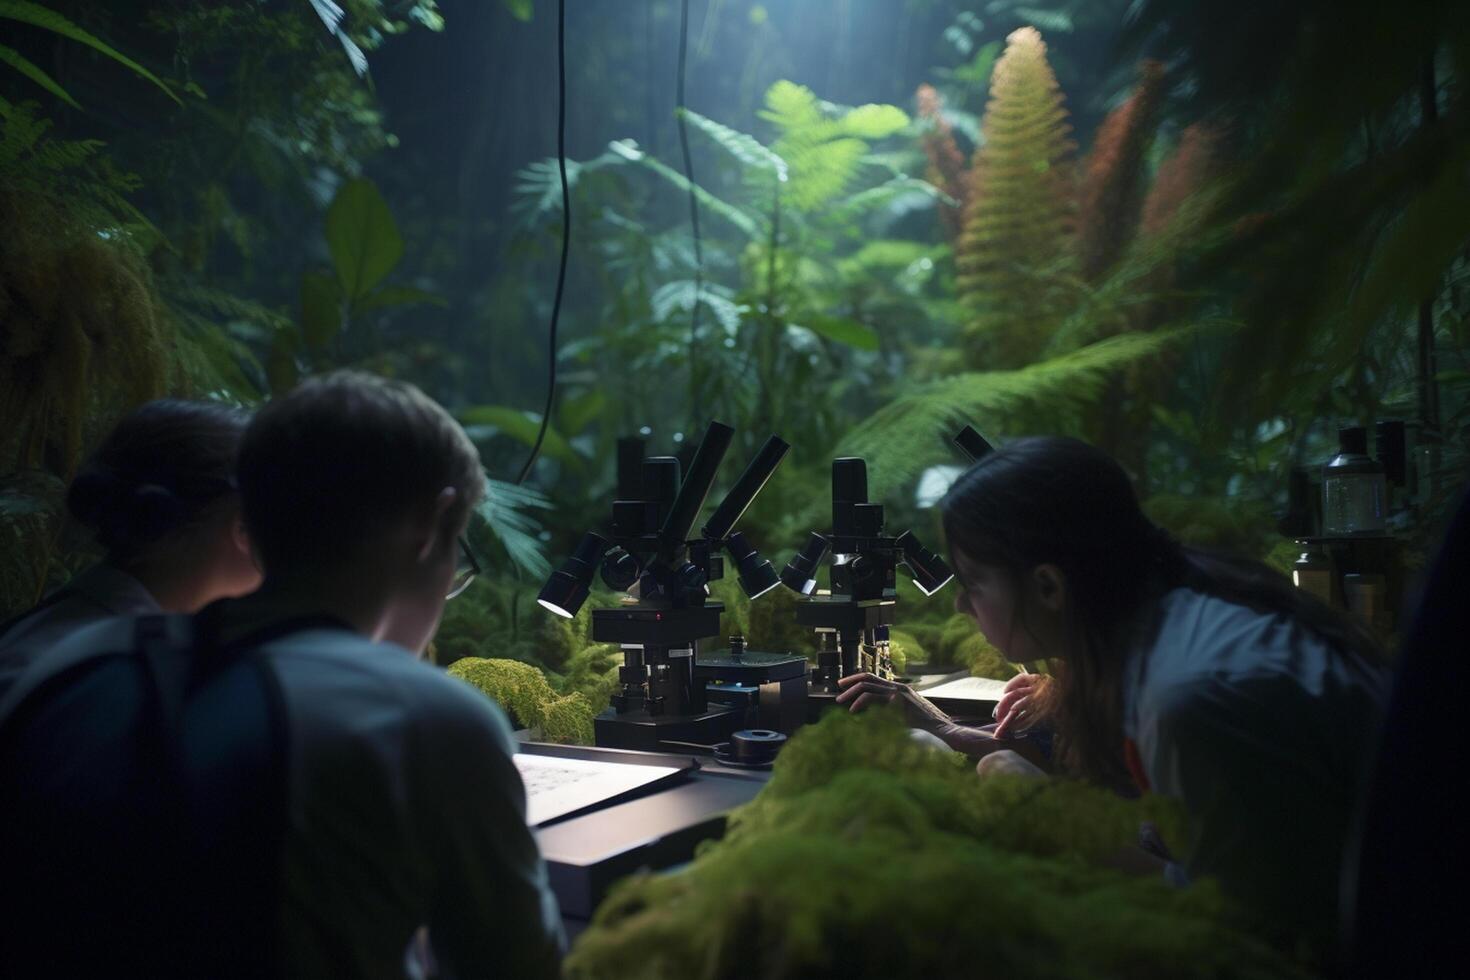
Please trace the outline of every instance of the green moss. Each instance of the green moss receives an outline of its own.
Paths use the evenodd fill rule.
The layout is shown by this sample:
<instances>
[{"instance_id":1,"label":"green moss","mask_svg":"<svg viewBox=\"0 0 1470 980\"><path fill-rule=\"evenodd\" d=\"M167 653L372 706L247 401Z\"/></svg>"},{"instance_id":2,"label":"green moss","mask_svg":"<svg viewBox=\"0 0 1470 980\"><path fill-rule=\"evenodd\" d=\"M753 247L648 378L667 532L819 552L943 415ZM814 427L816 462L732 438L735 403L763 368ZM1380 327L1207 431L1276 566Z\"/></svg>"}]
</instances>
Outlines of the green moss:
<instances>
[{"instance_id":1,"label":"green moss","mask_svg":"<svg viewBox=\"0 0 1470 980\"><path fill-rule=\"evenodd\" d=\"M623 663L620 648L614 644L592 644L574 655L558 687L565 694L579 693L591 706L594 715L608 706L610 697L618 685L617 668Z\"/></svg>"},{"instance_id":2,"label":"green moss","mask_svg":"<svg viewBox=\"0 0 1470 980\"><path fill-rule=\"evenodd\" d=\"M963 640L955 652L955 659L960 665L968 668L973 676L1002 680L1008 680L1019 673L1016 667L1005 658L1003 654L978 631L974 631Z\"/></svg>"},{"instance_id":3,"label":"green moss","mask_svg":"<svg viewBox=\"0 0 1470 980\"><path fill-rule=\"evenodd\" d=\"M752 642L749 631L750 615L752 603L740 587L737 578L731 573L725 577L710 583L710 599L724 604L725 610L721 618L721 636L712 642L717 646L724 646L727 636L738 633L746 636L748 642ZM761 602L766 601L767 597L761 597Z\"/></svg>"},{"instance_id":4,"label":"green moss","mask_svg":"<svg viewBox=\"0 0 1470 980\"><path fill-rule=\"evenodd\" d=\"M543 706L542 734L546 741L568 744L589 745L594 741L593 719L596 713L586 697L579 693L573 693L552 700Z\"/></svg>"},{"instance_id":5,"label":"green moss","mask_svg":"<svg viewBox=\"0 0 1470 980\"><path fill-rule=\"evenodd\" d=\"M545 705L556 697L543 673L531 665L512 660L472 657L460 659L448 668L448 673L468 682L500 704L518 727L533 727L540 723Z\"/></svg>"},{"instance_id":6,"label":"green moss","mask_svg":"<svg viewBox=\"0 0 1470 980\"><path fill-rule=\"evenodd\" d=\"M514 660L485 658L463 658L447 668L449 673L466 681L499 703L510 715L517 726L531 729L540 738L549 741L591 745L593 735L592 722L595 713L589 699L578 691L562 696L553 689L545 674L534 666Z\"/></svg>"},{"instance_id":7,"label":"green moss","mask_svg":"<svg viewBox=\"0 0 1470 980\"><path fill-rule=\"evenodd\" d=\"M890 630L890 651L895 671L901 675L907 670L909 664L927 662L928 654L921 643L910 633L900 630Z\"/></svg>"},{"instance_id":8,"label":"green moss","mask_svg":"<svg viewBox=\"0 0 1470 980\"><path fill-rule=\"evenodd\" d=\"M746 634L748 646L754 650L787 653L810 654L815 650L814 634L811 628L796 623L796 610L800 599L791 591L782 586L768 592L750 604L749 622Z\"/></svg>"},{"instance_id":9,"label":"green moss","mask_svg":"<svg viewBox=\"0 0 1470 980\"><path fill-rule=\"evenodd\" d=\"M856 718L836 713L799 733L783 753L773 778L755 801L733 814L726 840L705 846L693 864L678 873L629 879L602 905L565 962L571 978L900 977L1292 977L1305 973L1251 936L1241 918L1208 881L1184 890L1110 870L1103 862L1134 840L1140 820L1153 819L1177 835L1179 815L1161 801L1131 802L1075 783L996 777L978 780L962 757L913 744L896 713L869 713Z\"/></svg>"},{"instance_id":10,"label":"green moss","mask_svg":"<svg viewBox=\"0 0 1470 980\"><path fill-rule=\"evenodd\" d=\"M920 659L927 661L933 658L938 647L942 624L934 623L910 622L905 619L902 632L912 638L925 653L925 657Z\"/></svg>"},{"instance_id":11,"label":"green moss","mask_svg":"<svg viewBox=\"0 0 1470 980\"><path fill-rule=\"evenodd\" d=\"M958 654L960 646L978 632L974 622L964 615L954 614L939 627L937 637L931 646L933 654L931 662L937 665L959 665Z\"/></svg>"}]
</instances>

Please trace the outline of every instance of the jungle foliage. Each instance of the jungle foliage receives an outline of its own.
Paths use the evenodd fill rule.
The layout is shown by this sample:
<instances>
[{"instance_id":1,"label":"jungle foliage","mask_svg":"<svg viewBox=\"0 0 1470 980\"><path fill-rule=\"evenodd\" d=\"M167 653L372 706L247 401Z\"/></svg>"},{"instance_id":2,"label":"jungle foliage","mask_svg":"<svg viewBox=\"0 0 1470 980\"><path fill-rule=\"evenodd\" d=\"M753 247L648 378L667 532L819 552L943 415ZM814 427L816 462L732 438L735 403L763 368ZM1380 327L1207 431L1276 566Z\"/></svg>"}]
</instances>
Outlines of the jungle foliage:
<instances>
[{"instance_id":1,"label":"jungle foliage","mask_svg":"<svg viewBox=\"0 0 1470 980\"><path fill-rule=\"evenodd\" d=\"M905 32L879 40L902 57L840 68L860 42L822 22L815 55L789 39L817 22L751 2L710 6L691 41L695 79L709 86L681 114L693 149L693 180L673 149L675 116L660 56L678 11L666 2L573 11L573 124L572 193L572 273L558 364L561 384L540 461L523 487L509 484L540 424L549 284L563 221L556 165L534 149L549 124L543 67L523 52L552 26L521 0L442 14L433 0L282 0L256 4L0 2L7 37L0 55L0 583L5 613L22 608L87 558L60 514L59 491L82 454L127 407L164 392L253 404L309 373L347 364L413 380L451 407L478 445L493 483L470 536L492 573L449 608L438 658L520 659L546 669L552 691L601 705L611 660L579 627L543 621L531 598L552 557L606 518L616 437L647 430L651 451L685 454L711 416L737 426L739 457L776 430L796 448L744 520L749 537L777 562L825 519L829 459L862 454L891 526L933 532L914 489L959 462L944 437L965 421L1000 439L1037 431L1077 433L1110 449L1128 468L1151 513L1184 539L1280 556L1274 523L1291 467L1324 458L1337 423L1389 415L1426 419L1428 481L1409 532L1423 550L1465 472L1470 376L1467 354L1465 16L1457 6L1424 2L1421 17L1364 3L1219 4L915 0L882 13ZM953 620L947 597L904 596L905 656L1003 675L1012 669ZM494 86L474 117L416 81L446 43L466 43ZM724 583L718 589L755 647L808 648L771 596L752 606ZM698 251L689 231L689 196L702 216ZM484 215L461 203L490 200L507 206Z\"/></svg>"},{"instance_id":2,"label":"jungle foliage","mask_svg":"<svg viewBox=\"0 0 1470 980\"><path fill-rule=\"evenodd\" d=\"M689 105L676 117L672 95L678 6L668 0L569 3L570 215L561 212L547 3L440 4L432 0L0 0L0 620L27 607L92 557L60 506L65 483L89 447L131 406L165 393L254 405L307 374L348 365L414 381L458 415L493 478L467 537L488 573L448 606L431 655L546 739L585 743L616 682L619 648L590 640L591 612L619 599L598 591L572 621L546 615L533 600L550 560L608 517L617 437L643 433L652 453L687 454L710 417L738 429L726 476L774 430L795 447L741 526L777 565L827 517L829 460L861 454L891 526L939 537L915 487L942 485L960 462L945 438L967 421L997 440L1038 432L1083 435L1123 461L1150 515L1181 539L1283 561L1276 521L1291 468L1326 458L1338 424L1395 415L1419 423L1421 482L1401 532L1422 556L1470 466L1470 4L1328 0L909 0L902 4L695 3ZM797 736L765 794L734 817L728 837L679 874L631 881L602 908L568 961L572 976L968 975L983 961L1000 975L1291 976L1311 966L1284 958L1208 883L1181 893L1110 870L1105 858L1161 812L1076 785L975 780L957 758L913 746L890 719L837 717ZM951 592L925 598L901 582L894 660L1009 678L1017 669L953 610ZM711 589L753 648L812 652L784 589L750 602L728 578ZM559 350L544 346L554 263L567 220L574 250ZM509 483L536 437L548 355L561 379L541 457L522 486ZM680 122L691 140L691 175L674 146ZM1010 944L972 925L1002 921Z\"/></svg>"}]
</instances>

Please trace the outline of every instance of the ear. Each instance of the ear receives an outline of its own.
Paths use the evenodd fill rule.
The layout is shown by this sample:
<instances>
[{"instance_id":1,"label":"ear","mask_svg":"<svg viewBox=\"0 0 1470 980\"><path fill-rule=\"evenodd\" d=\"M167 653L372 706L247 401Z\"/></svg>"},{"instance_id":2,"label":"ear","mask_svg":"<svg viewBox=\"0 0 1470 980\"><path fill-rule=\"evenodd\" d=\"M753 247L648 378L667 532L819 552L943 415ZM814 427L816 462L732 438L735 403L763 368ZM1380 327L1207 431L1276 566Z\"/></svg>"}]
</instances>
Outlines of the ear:
<instances>
[{"instance_id":1,"label":"ear","mask_svg":"<svg viewBox=\"0 0 1470 980\"><path fill-rule=\"evenodd\" d=\"M1060 613L1065 609L1067 602L1067 584L1065 575L1059 567L1053 564L1041 564L1032 571L1032 583L1037 600L1042 607L1054 613Z\"/></svg>"},{"instance_id":2,"label":"ear","mask_svg":"<svg viewBox=\"0 0 1470 980\"><path fill-rule=\"evenodd\" d=\"M438 544L447 524L447 515L457 498L457 490L453 487L444 487L438 494L428 515L428 519L422 527L423 535L417 557L420 562L427 561Z\"/></svg>"}]
</instances>

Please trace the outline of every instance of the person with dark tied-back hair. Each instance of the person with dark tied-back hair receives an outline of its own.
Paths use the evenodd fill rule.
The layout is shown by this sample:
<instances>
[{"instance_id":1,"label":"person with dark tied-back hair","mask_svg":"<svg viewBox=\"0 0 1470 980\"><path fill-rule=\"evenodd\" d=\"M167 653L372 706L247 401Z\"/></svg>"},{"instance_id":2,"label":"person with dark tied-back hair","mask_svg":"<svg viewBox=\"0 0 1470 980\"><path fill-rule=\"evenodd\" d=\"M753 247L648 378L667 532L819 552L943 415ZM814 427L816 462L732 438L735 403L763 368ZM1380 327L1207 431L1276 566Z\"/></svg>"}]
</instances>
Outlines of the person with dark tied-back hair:
<instances>
[{"instance_id":1,"label":"person with dark tied-back hair","mask_svg":"<svg viewBox=\"0 0 1470 980\"><path fill-rule=\"evenodd\" d=\"M1368 633L1261 563L1182 546L1144 516L1123 469L1109 455L1076 439L1019 439L981 459L956 482L939 506L960 590L956 603L1010 661L1048 661L1052 673L1015 678L998 708L999 725L994 733L957 725L908 689L864 674L846 678L839 700L857 710L872 702L901 701L915 722L956 749L983 756L981 767L1039 771L1005 751L1010 732L1041 721L1054 731L1054 757L1061 772L1119 789L1164 794L1183 802L1189 839L1168 842L1180 861L1157 864L1176 883L1206 874L1289 932L1325 940L1336 916L1340 870L1352 813L1375 742L1388 683L1386 666Z\"/></svg>"},{"instance_id":2,"label":"person with dark tied-back hair","mask_svg":"<svg viewBox=\"0 0 1470 980\"><path fill-rule=\"evenodd\" d=\"M245 595L262 581L242 523L236 480L236 458L249 416L243 411L218 403L166 399L147 403L125 417L85 462L67 489L66 506L72 518L91 532L104 554L103 560L50 595L35 609L0 629L0 693L21 666L61 639L90 624L112 616L160 612L194 612L218 598Z\"/></svg>"}]
</instances>

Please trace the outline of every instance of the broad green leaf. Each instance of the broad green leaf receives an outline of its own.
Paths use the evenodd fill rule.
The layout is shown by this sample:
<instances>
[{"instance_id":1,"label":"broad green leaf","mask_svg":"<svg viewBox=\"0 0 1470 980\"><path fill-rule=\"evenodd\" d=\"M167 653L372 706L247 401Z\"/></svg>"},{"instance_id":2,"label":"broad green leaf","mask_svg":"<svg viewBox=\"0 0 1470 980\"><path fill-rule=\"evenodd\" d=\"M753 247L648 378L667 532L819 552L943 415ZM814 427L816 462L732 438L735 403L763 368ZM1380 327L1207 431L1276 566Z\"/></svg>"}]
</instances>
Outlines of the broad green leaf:
<instances>
[{"instance_id":1,"label":"broad green leaf","mask_svg":"<svg viewBox=\"0 0 1470 980\"><path fill-rule=\"evenodd\" d=\"M872 328L852 319L816 314L810 314L801 318L800 325L830 340L845 344L861 350L876 351L880 345L877 333Z\"/></svg>"},{"instance_id":2,"label":"broad green leaf","mask_svg":"<svg viewBox=\"0 0 1470 980\"><path fill-rule=\"evenodd\" d=\"M181 101L167 85L147 69L76 25L56 11L27 0L0 0L0 19L11 19L36 26L87 46L131 70L160 89L178 104L183 105ZM67 96L59 92L59 86L53 92L75 107L75 103ZM6 60L2 53L8 49L0 50L0 60Z\"/></svg>"},{"instance_id":3,"label":"broad green leaf","mask_svg":"<svg viewBox=\"0 0 1470 980\"><path fill-rule=\"evenodd\" d=\"M33 63L8 46L0 45L0 61L10 65L22 74L55 96L74 108L81 108L69 94L45 72Z\"/></svg>"},{"instance_id":4,"label":"broad green leaf","mask_svg":"<svg viewBox=\"0 0 1470 980\"><path fill-rule=\"evenodd\" d=\"M443 308L449 305L448 301L440 295L410 286L387 285L375 290L359 302L354 309L354 313L361 313L389 307L422 304L435 306Z\"/></svg>"},{"instance_id":5,"label":"broad green leaf","mask_svg":"<svg viewBox=\"0 0 1470 980\"><path fill-rule=\"evenodd\" d=\"M523 22L529 22L533 15L533 0L503 0L503 5L514 18Z\"/></svg>"},{"instance_id":6,"label":"broad green leaf","mask_svg":"<svg viewBox=\"0 0 1470 980\"><path fill-rule=\"evenodd\" d=\"M338 192L326 214L325 235L342 290L349 303L360 302L394 268L401 258L404 246L395 222L385 200L371 180L359 177L347 181Z\"/></svg>"},{"instance_id":7,"label":"broad green leaf","mask_svg":"<svg viewBox=\"0 0 1470 980\"><path fill-rule=\"evenodd\" d=\"M460 421L466 425L486 425L495 427L503 434L529 446L535 443L540 425L540 417L510 407L494 405L483 405L469 408L459 412ZM573 465L580 466L582 461L566 440L553 427L548 427L542 445L542 451L549 456Z\"/></svg>"},{"instance_id":8,"label":"broad green leaf","mask_svg":"<svg viewBox=\"0 0 1470 980\"><path fill-rule=\"evenodd\" d=\"M562 428L567 432L575 434L581 432L606 410L608 403L607 394L601 388L592 388L578 396L565 399L560 406L559 417Z\"/></svg>"},{"instance_id":9,"label":"broad green leaf","mask_svg":"<svg viewBox=\"0 0 1470 980\"><path fill-rule=\"evenodd\" d=\"M341 330L344 322L343 299L340 286L335 277L325 273L312 271L303 274L300 288L301 310L301 332L308 348L315 351L324 351Z\"/></svg>"}]
</instances>

